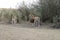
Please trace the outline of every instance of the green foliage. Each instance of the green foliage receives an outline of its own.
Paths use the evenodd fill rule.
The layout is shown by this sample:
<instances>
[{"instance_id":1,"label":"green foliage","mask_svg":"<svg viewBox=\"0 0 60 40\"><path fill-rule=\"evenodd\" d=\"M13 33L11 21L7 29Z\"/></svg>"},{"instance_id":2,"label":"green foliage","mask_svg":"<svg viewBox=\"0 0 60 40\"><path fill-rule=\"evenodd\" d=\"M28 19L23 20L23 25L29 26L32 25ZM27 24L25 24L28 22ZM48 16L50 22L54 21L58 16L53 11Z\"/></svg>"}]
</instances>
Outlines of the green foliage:
<instances>
[{"instance_id":1,"label":"green foliage","mask_svg":"<svg viewBox=\"0 0 60 40\"><path fill-rule=\"evenodd\" d=\"M45 20L49 20L51 22L53 20L53 16L59 15L58 16L60 15L60 0L39 0L38 3L38 5L33 5L35 9L38 13L39 16L40 14L40 16L43 22L44 19ZM37 15L37 14L36 13L36 15Z\"/></svg>"},{"instance_id":2,"label":"green foliage","mask_svg":"<svg viewBox=\"0 0 60 40\"><path fill-rule=\"evenodd\" d=\"M28 21L29 19L30 9L26 6L28 5L25 5L24 1L20 7L20 4L18 9L22 14L21 15L21 19L24 20Z\"/></svg>"},{"instance_id":3,"label":"green foliage","mask_svg":"<svg viewBox=\"0 0 60 40\"><path fill-rule=\"evenodd\" d=\"M47 19L50 23L53 19L53 15L54 16L58 15L59 18L60 12L60 0L39 0L37 4L32 4L30 8L27 7L27 5L25 5L24 1L21 6L19 6L18 10L19 8L19 10L22 14L22 19L24 20L27 15L27 20L30 13L31 14L32 14L40 17L42 21L47 21Z\"/></svg>"}]
</instances>

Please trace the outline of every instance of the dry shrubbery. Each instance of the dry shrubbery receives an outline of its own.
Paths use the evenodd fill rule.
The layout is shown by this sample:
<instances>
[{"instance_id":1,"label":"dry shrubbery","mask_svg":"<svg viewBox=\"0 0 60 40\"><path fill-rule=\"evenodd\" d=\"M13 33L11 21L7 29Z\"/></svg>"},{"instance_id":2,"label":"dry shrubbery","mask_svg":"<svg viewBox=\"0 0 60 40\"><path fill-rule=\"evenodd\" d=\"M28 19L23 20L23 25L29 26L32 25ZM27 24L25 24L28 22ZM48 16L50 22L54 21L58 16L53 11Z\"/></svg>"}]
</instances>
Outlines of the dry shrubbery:
<instances>
[{"instance_id":1,"label":"dry shrubbery","mask_svg":"<svg viewBox=\"0 0 60 40\"><path fill-rule=\"evenodd\" d=\"M21 14L18 10L17 12L17 9L0 9L0 21L7 22L11 23L10 22L12 21L12 17L13 15L16 16L19 21L18 20L18 24L21 20L20 16L21 18Z\"/></svg>"}]
</instances>

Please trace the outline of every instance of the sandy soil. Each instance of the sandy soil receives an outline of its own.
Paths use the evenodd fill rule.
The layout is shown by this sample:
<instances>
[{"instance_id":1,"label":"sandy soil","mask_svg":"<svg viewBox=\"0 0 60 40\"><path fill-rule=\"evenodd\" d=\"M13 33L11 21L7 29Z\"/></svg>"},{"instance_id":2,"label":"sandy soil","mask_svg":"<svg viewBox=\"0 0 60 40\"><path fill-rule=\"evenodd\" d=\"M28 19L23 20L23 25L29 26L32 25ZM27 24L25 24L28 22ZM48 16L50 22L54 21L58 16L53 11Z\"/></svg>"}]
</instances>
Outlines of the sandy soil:
<instances>
[{"instance_id":1,"label":"sandy soil","mask_svg":"<svg viewBox=\"0 0 60 40\"><path fill-rule=\"evenodd\" d=\"M40 28L41 29L35 28L23 28L22 26L18 25L12 25L0 24L0 40L60 40L60 29L42 29Z\"/></svg>"}]
</instances>

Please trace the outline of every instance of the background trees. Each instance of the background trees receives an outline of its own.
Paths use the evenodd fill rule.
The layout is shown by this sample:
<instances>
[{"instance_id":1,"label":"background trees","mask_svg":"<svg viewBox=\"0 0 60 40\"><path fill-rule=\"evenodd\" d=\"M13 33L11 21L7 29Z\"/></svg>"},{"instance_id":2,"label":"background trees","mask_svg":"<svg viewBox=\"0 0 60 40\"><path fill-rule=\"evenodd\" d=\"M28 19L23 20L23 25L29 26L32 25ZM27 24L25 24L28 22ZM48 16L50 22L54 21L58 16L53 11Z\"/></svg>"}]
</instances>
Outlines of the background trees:
<instances>
[{"instance_id":1,"label":"background trees","mask_svg":"<svg viewBox=\"0 0 60 40\"><path fill-rule=\"evenodd\" d=\"M60 0L39 0L38 3L38 5L34 5L34 7L37 9L35 10L41 14L42 21L46 21L46 20L50 22L52 22L53 18L53 17L58 16L58 18L60 14L59 10L60 12Z\"/></svg>"},{"instance_id":2,"label":"background trees","mask_svg":"<svg viewBox=\"0 0 60 40\"><path fill-rule=\"evenodd\" d=\"M28 21L28 17L30 13L40 17L42 22L48 21L49 22L53 22L53 17L59 16L58 17L59 19L60 13L60 0L37 0L37 3L35 4L31 4L31 7L30 7L23 2L22 6L18 6L20 7L18 8L21 13L22 13L22 15L23 19L26 15L26 17Z\"/></svg>"},{"instance_id":3,"label":"background trees","mask_svg":"<svg viewBox=\"0 0 60 40\"><path fill-rule=\"evenodd\" d=\"M23 3L20 5L19 5L18 9L22 14L21 18L24 20L27 20L28 22L29 18L30 10L29 9L23 0Z\"/></svg>"}]
</instances>

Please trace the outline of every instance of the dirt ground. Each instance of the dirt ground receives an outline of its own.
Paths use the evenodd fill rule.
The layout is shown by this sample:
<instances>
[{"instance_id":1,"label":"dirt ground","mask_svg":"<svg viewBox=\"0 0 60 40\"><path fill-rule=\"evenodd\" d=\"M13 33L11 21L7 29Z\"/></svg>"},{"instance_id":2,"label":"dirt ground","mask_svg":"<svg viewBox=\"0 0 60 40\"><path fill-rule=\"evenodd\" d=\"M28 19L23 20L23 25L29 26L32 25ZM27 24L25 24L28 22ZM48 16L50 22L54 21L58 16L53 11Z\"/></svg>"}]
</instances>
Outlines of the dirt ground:
<instances>
[{"instance_id":1,"label":"dirt ground","mask_svg":"<svg viewBox=\"0 0 60 40\"><path fill-rule=\"evenodd\" d=\"M0 24L0 40L60 40L60 29L53 29L41 28L35 28L37 27L33 28L29 28L29 26L27 29L26 25L23 25L26 27L22 27L24 26L18 24L12 24L14 25L10 24L6 25L8 24Z\"/></svg>"}]
</instances>

